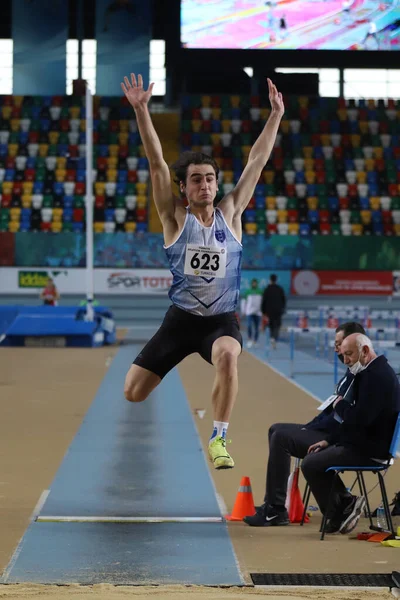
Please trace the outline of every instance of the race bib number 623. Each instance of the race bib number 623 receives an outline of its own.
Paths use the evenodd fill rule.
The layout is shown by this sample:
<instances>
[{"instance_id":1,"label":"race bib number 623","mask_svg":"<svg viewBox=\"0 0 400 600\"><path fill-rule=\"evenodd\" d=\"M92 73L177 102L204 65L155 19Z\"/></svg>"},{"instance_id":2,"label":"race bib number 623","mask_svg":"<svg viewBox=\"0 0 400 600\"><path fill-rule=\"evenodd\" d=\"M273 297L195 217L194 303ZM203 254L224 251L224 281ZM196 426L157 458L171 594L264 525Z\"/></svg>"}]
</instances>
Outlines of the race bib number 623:
<instances>
[{"instance_id":1,"label":"race bib number 623","mask_svg":"<svg viewBox=\"0 0 400 600\"><path fill-rule=\"evenodd\" d=\"M186 275L221 278L225 277L226 269L226 260L227 256L225 248L197 246L188 244L186 247L185 262L184 272Z\"/></svg>"}]
</instances>

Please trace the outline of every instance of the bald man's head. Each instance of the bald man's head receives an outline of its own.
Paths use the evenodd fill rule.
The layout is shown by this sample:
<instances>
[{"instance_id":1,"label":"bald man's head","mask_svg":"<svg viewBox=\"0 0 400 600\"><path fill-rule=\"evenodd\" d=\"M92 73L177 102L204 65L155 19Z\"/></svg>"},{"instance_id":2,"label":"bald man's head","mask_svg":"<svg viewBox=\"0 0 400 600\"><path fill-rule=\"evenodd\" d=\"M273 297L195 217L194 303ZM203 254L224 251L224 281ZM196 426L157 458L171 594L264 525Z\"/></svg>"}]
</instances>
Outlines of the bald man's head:
<instances>
[{"instance_id":1,"label":"bald man's head","mask_svg":"<svg viewBox=\"0 0 400 600\"><path fill-rule=\"evenodd\" d=\"M341 351L344 357L344 363L353 371L358 372L368 365L376 356L370 339L365 334L355 333L346 337L343 341L341 347ZM355 367L354 371L351 368Z\"/></svg>"}]
</instances>

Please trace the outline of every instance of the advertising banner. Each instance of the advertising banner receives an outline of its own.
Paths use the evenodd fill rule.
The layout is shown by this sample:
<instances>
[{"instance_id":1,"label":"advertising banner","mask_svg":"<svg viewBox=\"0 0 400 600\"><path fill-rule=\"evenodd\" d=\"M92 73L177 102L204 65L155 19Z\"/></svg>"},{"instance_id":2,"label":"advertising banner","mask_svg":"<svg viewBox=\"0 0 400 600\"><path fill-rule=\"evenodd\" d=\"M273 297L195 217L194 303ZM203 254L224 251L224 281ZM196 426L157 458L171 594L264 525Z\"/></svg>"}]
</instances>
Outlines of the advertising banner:
<instances>
[{"instance_id":1,"label":"advertising banner","mask_svg":"<svg viewBox=\"0 0 400 600\"><path fill-rule=\"evenodd\" d=\"M321 295L391 295L393 291L393 273L389 271L292 271L291 292L294 295L310 296Z\"/></svg>"}]
</instances>

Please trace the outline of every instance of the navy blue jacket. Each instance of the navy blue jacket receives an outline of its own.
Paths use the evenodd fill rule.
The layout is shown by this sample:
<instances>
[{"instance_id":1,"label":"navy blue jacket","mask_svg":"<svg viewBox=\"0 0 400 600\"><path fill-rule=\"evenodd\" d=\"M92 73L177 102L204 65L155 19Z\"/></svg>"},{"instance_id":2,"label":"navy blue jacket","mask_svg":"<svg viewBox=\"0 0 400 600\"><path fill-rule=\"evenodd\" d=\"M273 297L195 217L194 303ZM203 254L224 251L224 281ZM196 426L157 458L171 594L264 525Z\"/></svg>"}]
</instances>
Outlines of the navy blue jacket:
<instances>
[{"instance_id":1,"label":"navy blue jacket","mask_svg":"<svg viewBox=\"0 0 400 600\"><path fill-rule=\"evenodd\" d=\"M338 430L333 433L328 441L339 445L351 447L367 457L385 459L389 457L389 449L392 439L397 416L400 411L400 386L397 376L385 357L381 355L372 361L365 370L355 376L353 388L353 404L341 400L336 406L335 411L343 420Z\"/></svg>"},{"instance_id":2,"label":"navy blue jacket","mask_svg":"<svg viewBox=\"0 0 400 600\"><path fill-rule=\"evenodd\" d=\"M330 434L334 434L338 432L340 424L334 417L335 411L332 404L319 414L311 421L305 425L306 429L322 431ZM336 387L335 394L343 396L350 386L354 378L348 369L344 377L339 382ZM353 385L346 396L346 401L352 402Z\"/></svg>"}]
</instances>

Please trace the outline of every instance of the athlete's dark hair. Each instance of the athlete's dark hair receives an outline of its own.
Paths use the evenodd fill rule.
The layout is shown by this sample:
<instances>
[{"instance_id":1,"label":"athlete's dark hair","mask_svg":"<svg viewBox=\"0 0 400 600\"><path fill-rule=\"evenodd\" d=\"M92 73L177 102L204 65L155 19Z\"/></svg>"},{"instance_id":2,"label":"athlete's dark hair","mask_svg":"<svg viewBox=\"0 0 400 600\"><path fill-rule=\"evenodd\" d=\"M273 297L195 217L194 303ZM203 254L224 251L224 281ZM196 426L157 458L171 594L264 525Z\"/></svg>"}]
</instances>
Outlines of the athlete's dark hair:
<instances>
[{"instance_id":1,"label":"athlete's dark hair","mask_svg":"<svg viewBox=\"0 0 400 600\"><path fill-rule=\"evenodd\" d=\"M335 332L338 333L342 331L344 335L344 337L346 337L354 333L360 333L366 335L365 329L364 328L360 323L356 322L347 322L340 325L336 328Z\"/></svg>"},{"instance_id":2,"label":"athlete's dark hair","mask_svg":"<svg viewBox=\"0 0 400 600\"><path fill-rule=\"evenodd\" d=\"M186 151L182 153L178 159L171 167L175 174L174 181L179 185L180 182L186 183L187 175L188 168L190 164L194 164L199 165L204 164L208 164L212 166L215 172L217 181L218 181L219 171L220 170L215 160L210 156L201 152Z\"/></svg>"}]
</instances>

